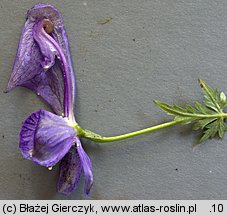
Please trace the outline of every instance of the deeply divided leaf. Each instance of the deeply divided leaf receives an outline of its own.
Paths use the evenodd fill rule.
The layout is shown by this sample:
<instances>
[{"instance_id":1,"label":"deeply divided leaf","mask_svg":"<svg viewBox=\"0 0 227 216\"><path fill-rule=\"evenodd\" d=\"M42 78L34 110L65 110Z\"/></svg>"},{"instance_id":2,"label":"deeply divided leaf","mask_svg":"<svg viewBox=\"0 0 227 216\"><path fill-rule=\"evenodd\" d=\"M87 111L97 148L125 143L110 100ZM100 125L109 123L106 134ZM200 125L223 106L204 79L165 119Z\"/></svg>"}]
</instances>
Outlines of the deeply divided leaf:
<instances>
[{"instance_id":1,"label":"deeply divided leaf","mask_svg":"<svg viewBox=\"0 0 227 216\"><path fill-rule=\"evenodd\" d=\"M184 124L193 123L192 130L197 130L199 129L203 131L203 134L199 141L200 143L206 141L207 139L215 137L217 134L221 139L224 135L226 128L224 121L224 115L223 110L227 104L226 96L223 92L219 93L217 89L214 90L203 81L199 79L199 83L204 93L205 100L203 104L195 101L194 106L189 105L185 105L185 107L181 107L177 105L171 105L155 100L154 102L157 106L168 114L173 116L175 121L179 121L179 123Z\"/></svg>"}]
</instances>

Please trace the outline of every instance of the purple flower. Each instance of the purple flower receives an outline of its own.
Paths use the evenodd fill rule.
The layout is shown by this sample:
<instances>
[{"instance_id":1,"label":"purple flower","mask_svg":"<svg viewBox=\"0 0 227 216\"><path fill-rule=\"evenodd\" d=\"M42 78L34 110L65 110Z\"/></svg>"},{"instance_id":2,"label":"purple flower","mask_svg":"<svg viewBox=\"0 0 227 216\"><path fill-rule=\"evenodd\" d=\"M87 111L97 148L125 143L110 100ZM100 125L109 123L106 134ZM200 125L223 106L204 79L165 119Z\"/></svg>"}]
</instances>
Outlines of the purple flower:
<instances>
[{"instance_id":1,"label":"purple flower","mask_svg":"<svg viewBox=\"0 0 227 216\"><path fill-rule=\"evenodd\" d=\"M27 20L23 28L14 64L13 71L9 80L6 92L8 92L17 86L22 86L30 89L43 98L51 107L55 114L44 110L40 110L33 113L28 117L22 126L20 134L20 148L24 157L38 164L48 167L52 167L61 160L59 178L57 186L58 191L66 195L71 193L76 187L83 169L85 176L85 184L84 193L88 195L93 183L92 167L90 160L84 151L77 135L76 124L73 110L75 94L75 79L70 56L67 37L61 16L57 9L50 5L46 4L38 4L29 10L27 14Z\"/></svg>"}]
</instances>

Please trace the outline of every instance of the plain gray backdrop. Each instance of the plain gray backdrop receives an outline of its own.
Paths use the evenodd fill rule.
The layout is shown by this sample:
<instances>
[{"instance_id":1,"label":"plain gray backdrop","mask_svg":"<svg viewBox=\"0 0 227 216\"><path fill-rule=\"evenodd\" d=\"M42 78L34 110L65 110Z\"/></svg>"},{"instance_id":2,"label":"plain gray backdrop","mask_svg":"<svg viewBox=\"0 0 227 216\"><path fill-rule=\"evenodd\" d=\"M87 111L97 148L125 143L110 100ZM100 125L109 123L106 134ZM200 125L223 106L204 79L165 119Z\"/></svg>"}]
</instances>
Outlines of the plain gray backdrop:
<instances>
[{"instance_id":1,"label":"plain gray backdrop","mask_svg":"<svg viewBox=\"0 0 227 216\"><path fill-rule=\"evenodd\" d=\"M72 60L77 79L77 93L75 114L78 122L83 127L106 136L122 134L168 121L172 119L153 104L153 99L158 99L170 103L185 104L203 100L203 96L197 81L199 77L209 83L213 88L217 88L227 93L227 2L223 0L218 1L194 0L69 0L47 1L61 11L69 39ZM204 144L194 148L200 132L191 132L191 125L180 125L149 134L118 142L106 144L99 144L83 139L83 145L93 164L94 183L89 199L227 199L227 136L222 140L217 139L209 140ZM27 10L36 4L42 2L33 0L0 0L0 69L1 73L0 84L0 119L0 199L84 199L83 192L84 176L73 194L68 197L57 194L55 189L58 170L58 165L51 171L22 158L18 146L18 137L22 121L32 112L42 108L49 109L35 94L25 88L17 88L9 94L2 93L10 75L22 27L25 21Z\"/></svg>"}]
</instances>

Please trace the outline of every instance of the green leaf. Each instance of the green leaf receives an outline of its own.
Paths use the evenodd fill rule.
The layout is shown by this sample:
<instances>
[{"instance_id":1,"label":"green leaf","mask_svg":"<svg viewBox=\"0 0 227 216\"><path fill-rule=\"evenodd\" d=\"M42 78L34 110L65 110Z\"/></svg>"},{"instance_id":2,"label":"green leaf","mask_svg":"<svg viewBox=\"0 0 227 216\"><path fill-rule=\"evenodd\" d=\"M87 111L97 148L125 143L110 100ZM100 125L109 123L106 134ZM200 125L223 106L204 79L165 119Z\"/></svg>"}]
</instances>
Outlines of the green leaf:
<instances>
[{"instance_id":1,"label":"green leaf","mask_svg":"<svg viewBox=\"0 0 227 216\"><path fill-rule=\"evenodd\" d=\"M188 105L185 106L185 108L180 107L176 105L171 105L155 100L154 102L158 107L166 112L167 112L167 114L174 116L174 120L177 121L182 121L183 124L188 123L190 123L196 120L211 118L216 118L213 116L217 113L209 109L203 105L199 103L197 103L196 102L195 107Z\"/></svg>"},{"instance_id":2,"label":"green leaf","mask_svg":"<svg viewBox=\"0 0 227 216\"><path fill-rule=\"evenodd\" d=\"M203 129L209 124L212 122L217 120L217 118L207 118L205 119L199 120L195 123L193 125L192 129L194 130Z\"/></svg>"},{"instance_id":3,"label":"green leaf","mask_svg":"<svg viewBox=\"0 0 227 216\"><path fill-rule=\"evenodd\" d=\"M222 112L223 108L227 105L226 97L224 93L222 91L219 95L219 93L217 89L214 90L206 84L203 80L199 79L199 83L201 87L205 94L205 104L212 109L218 112Z\"/></svg>"},{"instance_id":4,"label":"green leaf","mask_svg":"<svg viewBox=\"0 0 227 216\"><path fill-rule=\"evenodd\" d=\"M205 141L218 135L221 139L224 135L224 131L227 130L227 126L225 126L224 119L227 116L223 112L224 107L226 107L227 103L226 95L223 92L219 93L217 89L214 90L209 86L202 80L199 80L199 83L204 93L205 100L203 104L195 101L194 106L189 105L185 105L185 107L181 107L177 105L171 105L155 100L154 102L157 106L168 114L173 116L175 121L179 121L182 124L194 123L192 129L195 130L202 130L203 134L199 141L200 143Z\"/></svg>"},{"instance_id":5,"label":"green leaf","mask_svg":"<svg viewBox=\"0 0 227 216\"><path fill-rule=\"evenodd\" d=\"M209 107L215 110L216 111L220 112L221 108L220 107L218 95L218 91L216 90L211 89L203 80L199 79L199 83L203 91L204 91L206 100L205 103L209 104Z\"/></svg>"},{"instance_id":6,"label":"green leaf","mask_svg":"<svg viewBox=\"0 0 227 216\"><path fill-rule=\"evenodd\" d=\"M203 136L200 138L199 143L201 143L207 140L207 139L215 137L217 135L221 138L223 138L224 135L225 125L223 121L224 120L218 119L217 120L213 122L206 126L204 132L203 131Z\"/></svg>"}]
</instances>

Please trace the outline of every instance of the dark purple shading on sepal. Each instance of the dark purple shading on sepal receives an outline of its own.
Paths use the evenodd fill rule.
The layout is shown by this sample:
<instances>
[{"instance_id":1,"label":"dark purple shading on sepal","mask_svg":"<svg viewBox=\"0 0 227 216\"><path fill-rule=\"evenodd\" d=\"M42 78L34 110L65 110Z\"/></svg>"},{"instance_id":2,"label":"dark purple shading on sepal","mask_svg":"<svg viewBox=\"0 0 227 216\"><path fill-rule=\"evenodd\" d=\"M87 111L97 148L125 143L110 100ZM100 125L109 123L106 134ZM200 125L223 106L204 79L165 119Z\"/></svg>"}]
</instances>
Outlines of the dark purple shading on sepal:
<instances>
[{"instance_id":1,"label":"dark purple shading on sepal","mask_svg":"<svg viewBox=\"0 0 227 216\"><path fill-rule=\"evenodd\" d=\"M68 152L75 141L76 132L74 128L68 125L67 120L50 112L44 110L40 110L33 113L27 118L22 126L20 134L20 148L22 153L24 157L31 160L36 163L47 167L54 166L58 161L62 159L67 152Z\"/></svg>"},{"instance_id":2,"label":"dark purple shading on sepal","mask_svg":"<svg viewBox=\"0 0 227 216\"><path fill-rule=\"evenodd\" d=\"M73 146L71 149L62 160L60 164L59 178L58 179L57 188L58 192L62 193L63 194L68 195L73 192L76 188L81 175L82 168L83 169L85 177L84 193L86 197L87 196L89 195L93 182L92 166L91 162L89 158L85 152L78 137L75 138L76 144L76 146Z\"/></svg>"},{"instance_id":3,"label":"dark purple shading on sepal","mask_svg":"<svg viewBox=\"0 0 227 216\"><path fill-rule=\"evenodd\" d=\"M84 150L82 146L79 138L77 137L76 136L76 141L78 153L83 166L83 169L85 177L84 193L87 197L89 195L91 188L93 184L93 180L92 165L90 160L88 156Z\"/></svg>"},{"instance_id":4,"label":"dark purple shading on sepal","mask_svg":"<svg viewBox=\"0 0 227 216\"><path fill-rule=\"evenodd\" d=\"M76 188L81 175L82 169L82 164L76 147L74 146L72 146L72 147L70 150L61 161L60 164L59 171L59 175L57 185L57 191L65 195L68 195L72 193Z\"/></svg>"},{"instance_id":5,"label":"dark purple shading on sepal","mask_svg":"<svg viewBox=\"0 0 227 216\"><path fill-rule=\"evenodd\" d=\"M36 23L41 20L45 19L49 19L54 25L54 29L51 35L58 44L63 52L66 59L71 78L72 86L72 105L74 102L75 84L75 80L74 73L72 67L69 50L67 37L61 16L57 9L50 5L39 4L29 10L27 16L27 20L24 26L22 31L14 64L13 71L9 80L6 92L8 92L17 86L21 86L26 87L37 93L39 95L48 103L56 114L61 115L64 110L63 106L64 88L64 82L62 70L62 66L57 57L53 66L47 71L43 69L42 65L45 60L40 50L40 48L33 38L33 29Z\"/></svg>"}]
</instances>

